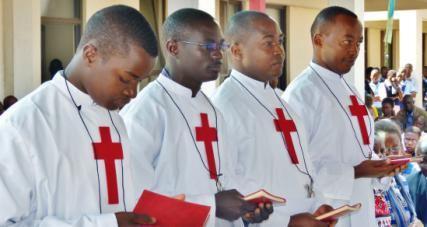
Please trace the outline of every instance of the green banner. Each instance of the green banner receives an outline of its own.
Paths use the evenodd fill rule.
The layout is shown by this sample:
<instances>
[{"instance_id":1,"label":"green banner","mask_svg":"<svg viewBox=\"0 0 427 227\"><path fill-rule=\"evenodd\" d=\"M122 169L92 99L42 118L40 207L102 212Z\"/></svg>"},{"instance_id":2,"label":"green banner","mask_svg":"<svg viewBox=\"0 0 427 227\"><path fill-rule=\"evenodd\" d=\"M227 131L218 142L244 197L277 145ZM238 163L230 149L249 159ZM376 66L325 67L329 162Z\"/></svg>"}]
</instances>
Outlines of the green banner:
<instances>
[{"instance_id":1,"label":"green banner","mask_svg":"<svg viewBox=\"0 0 427 227\"><path fill-rule=\"evenodd\" d=\"M393 18L395 7L395 0L389 0L388 9L388 16L387 21L386 32L384 38L384 42L390 44L392 43L393 24Z\"/></svg>"}]
</instances>

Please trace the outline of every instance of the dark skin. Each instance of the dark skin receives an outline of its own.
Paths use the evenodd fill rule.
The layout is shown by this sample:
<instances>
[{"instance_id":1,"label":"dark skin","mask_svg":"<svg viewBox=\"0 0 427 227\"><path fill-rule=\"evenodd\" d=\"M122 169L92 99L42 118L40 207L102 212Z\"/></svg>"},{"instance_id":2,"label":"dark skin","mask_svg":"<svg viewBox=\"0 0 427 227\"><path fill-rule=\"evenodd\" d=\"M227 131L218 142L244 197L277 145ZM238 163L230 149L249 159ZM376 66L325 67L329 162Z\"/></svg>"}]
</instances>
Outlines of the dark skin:
<instances>
[{"instance_id":1,"label":"dark skin","mask_svg":"<svg viewBox=\"0 0 427 227\"><path fill-rule=\"evenodd\" d=\"M361 23L355 18L345 15L337 15L334 22L327 22L319 26L312 37L313 51L313 62L340 75L346 74L350 71L356 60L360 49L360 45L363 40L363 31ZM354 166L355 178L372 177L380 177L392 174L396 169L400 169L399 166L393 165L390 164L389 160L366 160L355 166Z\"/></svg>"},{"instance_id":2,"label":"dark skin","mask_svg":"<svg viewBox=\"0 0 427 227\"><path fill-rule=\"evenodd\" d=\"M193 25L193 29L186 30L184 40L178 40L170 39L166 41L166 63L165 67L170 74L172 80L192 90L194 97L200 89L203 82L211 81L217 79L221 68L223 56L223 52L218 49L214 51L210 52L203 47L197 45L193 45L181 42L179 41L188 41L200 43L208 43L213 42L219 44L224 40L218 26L212 22L195 22Z\"/></svg>"},{"instance_id":3,"label":"dark skin","mask_svg":"<svg viewBox=\"0 0 427 227\"><path fill-rule=\"evenodd\" d=\"M414 101L412 96L405 96L403 100L402 99L403 107L407 112L412 112L414 108Z\"/></svg>"},{"instance_id":4,"label":"dark skin","mask_svg":"<svg viewBox=\"0 0 427 227\"><path fill-rule=\"evenodd\" d=\"M87 42L88 43L78 50L65 70L68 81L81 91L89 95L97 104L110 110L114 110L122 107L130 101L130 99L136 97L137 82L147 77L154 65L155 59L147 54L145 50L137 46L131 45L130 52L124 56L117 55L103 56L97 49L95 40ZM151 224L155 223L155 219L147 215L130 212L119 212L115 214L119 227L139 226L142 224Z\"/></svg>"},{"instance_id":5,"label":"dark skin","mask_svg":"<svg viewBox=\"0 0 427 227\"><path fill-rule=\"evenodd\" d=\"M124 56L117 55L107 56L102 56L96 45L96 41L88 42L88 43L79 49L65 70L68 80L81 91L88 94L97 104L111 110L119 109L129 102L137 93L137 85L139 81L146 78L153 67L156 59L148 55L145 50L140 47L131 45L130 51Z\"/></svg>"},{"instance_id":6,"label":"dark skin","mask_svg":"<svg viewBox=\"0 0 427 227\"><path fill-rule=\"evenodd\" d=\"M283 35L280 29L276 23L269 19L259 19L252 22L252 29L246 33L232 41L233 42L231 48L233 68L256 80L266 83L278 79L282 73L285 56L285 52L283 46Z\"/></svg>"},{"instance_id":7,"label":"dark skin","mask_svg":"<svg viewBox=\"0 0 427 227\"><path fill-rule=\"evenodd\" d=\"M170 78L174 81L190 89L194 98L199 91L203 82L215 80L218 78L222 63L223 53L220 48L210 51L201 46L181 42L186 41L198 43L215 43L219 44L224 41L222 33L217 24L213 22L203 21L198 22L194 22L184 33L182 40L169 39L165 41L165 53L166 63L165 68L168 70ZM247 202L242 199L242 195L236 190L220 191L215 194L216 204L216 216L220 218L232 221L241 217L246 221L250 223L258 223L266 220L273 211L271 204L258 204L258 206Z\"/></svg>"},{"instance_id":8,"label":"dark skin","mask_svg":"<svg viewBox=\"0 0 427 227\"><path fill-rule=\"evenodd\" d=\"M384 118L385 117L392 117L394 115L393 112L393 107L392 105L388 103L384 103L382 106L382 110Z\"/></svg>"},{"instance_id":9,"label":"dark skin","mask_svg":"<svg viewBox=\"0 0 427 227\"><path fill-rule=\"evenodd\" d=\"M263 18L252 21L250 33L244 33L241 37L235 36L231 42L231 53L233 68L256 80L266 83L274 80L281 76L285 54L282 43L283 35L276 22L268 18ZM322 205L315 214L303 213L292 215L288 226L327 226L330 224L328 223L316 220L315 216L325 213L333 209L330 206Z\"/></svg>"}]
</instances>

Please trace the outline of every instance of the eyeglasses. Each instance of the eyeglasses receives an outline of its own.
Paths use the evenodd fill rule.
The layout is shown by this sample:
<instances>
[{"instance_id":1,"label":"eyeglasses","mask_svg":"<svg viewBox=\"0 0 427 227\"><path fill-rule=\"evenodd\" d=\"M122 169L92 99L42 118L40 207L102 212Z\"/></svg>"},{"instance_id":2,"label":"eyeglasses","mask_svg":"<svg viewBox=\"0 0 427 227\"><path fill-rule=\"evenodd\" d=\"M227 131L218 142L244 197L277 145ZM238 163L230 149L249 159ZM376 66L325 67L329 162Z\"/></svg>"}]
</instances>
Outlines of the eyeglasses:
<instances>
[{"instance_id":1,"label":"eyeglasses","mask_svg":"<svg viewBox=\"0 0 427 227\"><path fill-rule=\"evenodd\" d=\"M400 146L397 146L393 147L385 147L385 149L384 150L388 152L396 153L400 151L401 149L401 147Z\"/></svg>"},{"instance_id":2,"label":"eyeglasses","mask_svg":"<svg viewBox=\"0 0 427 227\"><path fill-rule=\"evenodd\" d=\"M210 52L211 53L218 50L224 51L228 49L230 45L224 42L217 43L215 42L205 43L201 43L189 41L178 41L187 44L193 45L197 45L204 48Z\"/></svg>"}]
</instances>

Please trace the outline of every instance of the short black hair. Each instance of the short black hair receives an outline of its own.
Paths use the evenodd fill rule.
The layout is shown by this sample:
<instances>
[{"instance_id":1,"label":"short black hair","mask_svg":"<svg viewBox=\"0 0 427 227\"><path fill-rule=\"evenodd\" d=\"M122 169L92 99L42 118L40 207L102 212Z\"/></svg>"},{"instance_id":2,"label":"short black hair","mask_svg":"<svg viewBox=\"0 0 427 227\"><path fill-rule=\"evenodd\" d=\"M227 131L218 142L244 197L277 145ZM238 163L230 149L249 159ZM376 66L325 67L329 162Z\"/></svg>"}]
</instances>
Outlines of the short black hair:
<instances>
[{"instance_id":1,"label":"short black hair","mask_svg":"<svg viewBox=\"0 0 427 227\"><path fill-rule=\"evenodd\" d=\"M56 58L52 60L49 64L49 72L51 76L52 78L56 73L57 72L61 70L63 70L63 65L61 61L58 59Z\"/></svg>"},{"instance_id":2,"label":"short black hair","mask_svg":"<svg viewBox=\"0 0 427 227\"><path fill-rule=\"evenodd\" d=\"M227 27L225 31L225 34L227 41L231 42L232 41L239 41L239 40L244 38L253 31L253 22L260 19L266 19L273 20L266 14L261 12L255 11L240 11L231 17L228 23Z\"/></svg>"},{"instance_id":3,"label":"short black hair","mask_svg":"<svg viewBox=\"0 0 427 227\"><path fill-rule=\"evenodd\" d=\"M394 100L392 98L388 97L387 97L383 99L382 102L382 106L386 105L384 104L390 104L393 108L394 106Z\"/></svg>"},{"instance_id":4,"label":"short black hair","mask_svg":"<svg viewBox=\"0 0 427 227\"><path fill-rule=\"evenodd\" d=\"M421 129L416 126L409 126L411 127L407 127L405 130L405 133L414 133L418 135L420 138L422 133L421 130Z\"/></svg>"},{"instance_id":5,"label":"short black hair","mask_svg":"<svg viewBox=\"0 0 427 227\"><path fill-rule=\"evenodd\" d=\"M339 15L343 15L351 17L357 20L358 18L356 14L355 14L351 11L345 8L337 6L332 6L326 8L319 12L319 13L316 17L311 27L311 37L313 38L317 30L323 25L329 23L333 23L335 22L335 18Z\"/></svg>"},{"instance_id":6,"label":"short black hair","mask_svg":"<svg viewBox=\"0 0 427 227\"><path fill-rule=\"evenodd\" d=\"M209 23L216 24L215 19L209 14L203 11L197 9L191 8L185 8L178 10L168 16L163 24L162 29L162 36L161 36L163 43L169 39L173 39L180 40L186 38L185 35L192 27L195 24L207 22Z\"/></svg>"},{"instance_id":7,"label":"short black hair","mask_svg":"<svg viewBox=\"0 0 427 227\"><path fill-rule=\"evenodd\" d=\"M412 95L408 94L406 95L404 95L402 99L402 103L403 101L404 103L409 99L413 99Z\"/></svg>"},{"instance_id":8,"label":"short black hair","mask_svg":"<svg viewBox=\"0 0 427 227\"><path fill-rule=\"evenodd\" d=\"M97 49L100 51L104 58L116 54L124 56L130 51L130 45L134 45L143 48L151 57L157 57L158 53L157 39L154 32L147 21L141 13L132 7L121 5L114 5L97 11L89 20L78 47L78 49L81 48L91 40L96 40Z\"/></svg>"}]
</instances>

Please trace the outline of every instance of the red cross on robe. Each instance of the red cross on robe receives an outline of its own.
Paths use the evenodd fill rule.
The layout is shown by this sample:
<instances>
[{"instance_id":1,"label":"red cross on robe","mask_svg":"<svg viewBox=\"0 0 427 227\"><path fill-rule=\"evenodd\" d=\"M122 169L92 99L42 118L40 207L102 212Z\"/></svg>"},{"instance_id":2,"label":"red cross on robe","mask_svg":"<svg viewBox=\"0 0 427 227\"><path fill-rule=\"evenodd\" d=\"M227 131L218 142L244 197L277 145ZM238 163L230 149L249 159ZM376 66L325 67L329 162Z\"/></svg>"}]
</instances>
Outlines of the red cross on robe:
<instances>
[{"instance_id":1,"label":"red cross on robe","mask_svg":"<svg viewBox=\"0 0 427 227\"><path fill-rule=\"evenodd\" d=\"M368 116L368 113L366 108L365 105L361 104L359 104L356 96L352 95L350 95L350 100L351 98L352 105L349 106L351 115L357 117L358 123L360 127L360 132L362 136L363 144L369 144L369 138L366 125L364 120L364 116Z\"/></svg>"},{"instance_id":2,"label":"red cross on robe","mask_svg":"<svg viewBox=\"0 0 427 227\"><path fill-rule=\"evenodd\" d=\"M204 143L206 154L208 165L211 180L212 179L218 180L217 179L217 175L215 159L213 149L213 142L218 140L217 139L217 132L216 128L212 127L209 126L209 123L208 116L205 112L200 114L201 118L201 125L200 127L196 127L196 140L199 141L203 141Z\"/></svg>"},{"instance_id":3,"label":"red cross on robe","mask_svg":"<svg viewBox=\"0 0 427 227\"><path fill-rule=\"evenodd\" d=\"M99 130L101 139L101 143L93 143L94 154L95 160L104 160L107 182L108 200L108 204L119 204L118 189L115 160L123 160L123 152L122 148L121 143L113 143L111 138L110 129L109 127L99 127Z\"/></svg>"},{"instance_id":4,"label":"red cross on robe","mask_svg":"<svg viewBox=\"0 0 427 227\"><path fill-rule=\"evenodd\" d=\"M290 157L293 164L299 164L298 158L296 154L293 142L291 135L291 132L295 131L296 133L296 127L292 119L289 119L289 120L285 118L283 110L280 108L276 108L276 112L278 117L278 119L274 119L274 123L276 128L276 131L281 132L283 136L286 144L287 146L288 153Z\"/></svg>"}]
</instances>

